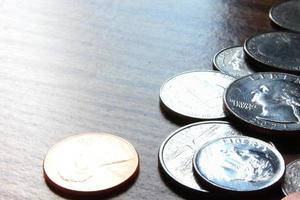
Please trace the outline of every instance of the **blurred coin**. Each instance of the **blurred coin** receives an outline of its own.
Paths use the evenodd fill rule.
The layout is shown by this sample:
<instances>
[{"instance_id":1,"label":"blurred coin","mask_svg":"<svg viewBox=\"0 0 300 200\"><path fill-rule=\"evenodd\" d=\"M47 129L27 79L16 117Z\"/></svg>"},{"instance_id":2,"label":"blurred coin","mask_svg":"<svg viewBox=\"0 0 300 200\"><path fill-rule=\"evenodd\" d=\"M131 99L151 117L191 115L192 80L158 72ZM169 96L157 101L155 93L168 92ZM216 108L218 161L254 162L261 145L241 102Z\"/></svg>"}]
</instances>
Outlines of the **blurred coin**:
<instances>
[{"instance_id":1,"label":"blurred coin","mask_svg":"<svg viewBox=\"0 0 300 200\"><path fill-rule=\"evenodd\" d=\"M268 33L264 33L253 36L249 38L245 41L244 48L247 56L252 63L260 64L269 70L276 70L296 73L300 73L300 34L288 32L270 32Z\"/></svg>"},{"instance_id":2,"label":"blurred coin","mask_svg":"<svg viewBox=\"0 0 300 200\"><path fill-rule=\"evenodd\" d=\"M284 180L284 182L282 186L282 189L285 195L289 195L296 192L300 192L300 159L299 159L290 163L286 166L286 170Z\"/></svg>"},{"instance_id":3,"label":"blurred coin","mask_svg":"<svg viewBox=\"0 0 300 200\"><path fill-rule=\"evenodd\" d=\"M222 50L216 54L213 60L214 67L216 68L223 73L234 77L237 78L248 75L254 73L254 71L245 60L243 47L236 46L234 47L230 47Z\"/></svg>"},{"instance_id":4,"label":"blurred coin","mask_svg":"<svg viewBox=\"0 0 300 200\"><path fill-rule=\"evenodd\" d=\"M225 104L228 109L234 116L250 125L256 126L265 130L270 130L277 131L276 134L281 133L278 131L285 131L283 133L300 130L300 77L291 74L272 72L266 72L262 73L256 73L242 78L233 82L228 88L225 93L224 100Z\"/></svg>"},{"instance_id":5,"label":"blurred coin","mask_svg":"<svg viewBox=\"0 0 300 200\"><path fill-rule=\"evenodd\" d=\"M193 174L192 161L195 151L200 147L207 142L217 138L221 138L226 136L237 135L242 134L227 122L221 121L211 121L209 122L201 122L188 125L177 130L170 135L162 144L159 150L159 161L160 165L165 173L178 184L188 189L207 193L207 191L200 186L195 179Z\"/></svg>"},{"instance_id":6,"label":"blurred coin","mask_svg":"<svg viewBox=\"0 0 300 200\"><path fill-rule=\"evenodd\" d=\"M235 80L233 77L223 74L219 72L207 71L192 71L183 73L171 78L165 82L161 88L160 93L160 99L164 106L168 109L180 116L193 119L210 119L223 118L227 116L227 113L224 112L224 106L222 98L225 90L230 83Z\"/></svg>"},{"instance_id":7,"label":"blurred coin","mask_svg":"<svg viewBox=\"0 0 300 200\"><path fill-rule=\"evenodd\" d=\"M253 138L242 136L228 136L230 137L220 138L207 143L201 147L194 157L193 164L196 174L211 186L221 191L232 192L258 192L269 188L280 181L284 173L284 160L280 153L271 145L263 141Z\"/></svg>"},{"instance_id":8,"label":"blurred coin","mask_svg":"<svg viewBox=\"0 0 300 200\"><path fill-rule=\"evenodd\" d=\"M300 192L296 192L298 193L293 193L283 198L282 200L299 200L300 198Z\"/></svg>"},{"instance_id":9,"label":"blurred coin","mask_svg":"<svg viewBox=\"0 0 300 200\"><path fill-rule=\"evenodd\" d=\"M300 32L300 0L289 0L291 1L286 1L279 4L274 5L270 10L269 15L270 19L278 26L284 29L290 30L293 31Z\"/></svg>"},{"instance_id":10,"label":"blurred coin","mask_svg":"<svg viewBox=\"0 0 300 200\"><path fill-rule=\"evenodd\" d=\"M72 136L65 139L54 145L48 152L44 161L44 172L46 180L52 185L66 192L69 192L77 194L88 194L106 192L124 184L134 176L137 174L139 162L138 155L134 147L127 141L122 138L113 135L101 133L87 133Z\"/></svg>"}]
</instances>

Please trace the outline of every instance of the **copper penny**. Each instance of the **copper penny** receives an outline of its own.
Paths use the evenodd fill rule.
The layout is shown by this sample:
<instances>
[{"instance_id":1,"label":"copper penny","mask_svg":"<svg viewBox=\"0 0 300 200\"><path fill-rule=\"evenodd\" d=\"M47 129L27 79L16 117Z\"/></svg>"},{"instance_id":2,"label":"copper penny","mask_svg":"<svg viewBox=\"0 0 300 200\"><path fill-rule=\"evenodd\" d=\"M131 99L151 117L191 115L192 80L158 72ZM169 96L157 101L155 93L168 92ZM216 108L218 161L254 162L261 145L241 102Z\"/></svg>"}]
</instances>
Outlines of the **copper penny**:
<instances>
[{"instance_id":1,"label":"copper penny","mask_svg":"<svg viewBox=\"0 0 300 200\"><path fill-rule=\"evenodd\" d=\"M296 192L298 193L293 193L283 198L282 200L299 200L300 198L300 192Z\"/></svg>"},{"instance_id":2,"label":"copper penny","mask_svg":"<svg viewBox=\"0 0 300 200\"><path fill-rule=\"evenodd\" d=\"M48 152L44 160L44 172L46 181L50 184L64 191L79 194L84 194L108 192L124 184L136 175L138 171L139 161L137 152L131 143L120 137L109 134L101 133L87 133L71 136L61 141L54 145Z\"/></svg>"}]
</instances>

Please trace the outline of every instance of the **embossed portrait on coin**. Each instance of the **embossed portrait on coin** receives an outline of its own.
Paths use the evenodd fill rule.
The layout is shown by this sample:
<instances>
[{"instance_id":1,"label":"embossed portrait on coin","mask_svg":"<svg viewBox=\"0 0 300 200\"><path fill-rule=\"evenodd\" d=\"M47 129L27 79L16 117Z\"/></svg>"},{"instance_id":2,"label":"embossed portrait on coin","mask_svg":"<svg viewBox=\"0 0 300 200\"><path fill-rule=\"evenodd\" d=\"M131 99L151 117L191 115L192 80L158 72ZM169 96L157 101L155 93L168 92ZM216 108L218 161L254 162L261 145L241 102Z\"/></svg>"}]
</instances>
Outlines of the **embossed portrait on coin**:
<instances>
[{"instance_id":1,"label":"embossed portrait on coin","mask_svg":"<svg viewBox=\"0 0 300 200\"><path fill-rule=\"evenodd\" d=\"M220 164L223 169L223 173L222 177L226 180L231 181L240 181L254 182L265 181L269 179L274 173L272 163L270 162L271 158L269 158L261 154L258 154L254 151L249 150L235 147L224 150L219 150L223 153L224 158Z\"/></svg>"},{"instance_id":2,"label":"embossed portrait on coin","mask_svg":"<svg viewBox=\"0 0 300 200\"><path fill-rule=\"evenodd\" d=\"M240 63L243 63L243 51L237 51L237 52L233 54L232 58L229 60L229 64L231 64L233 66L233 70L237 71L241 71L243 67L244 66Z\"/></svg>"},{"instance_id":3,"label":"embossed portrait on coin","mask_svg":"<svg viewBox=\"0 0 300 200\"><path fill-rule=\"evenodd\" d=\"M64 180L68 182L84 182L91 178L93 175L93 167L92 162L93 164L93 159L91 155L91 153L88 148L88 150L84 150L80 152L75 150L71 156L64 156L63 160L61 161L65 164L59 166L58 171L59 176Z\"/></svg>"},{"instance_id":4,"label":"embossed portrait on coin","mask_svg":"<svg viewBox=\"0 0 300 200\"><path fill-rule=\"evenodd\" d=\"M251 92L252 96L251 102L252 102L262 107L262 111L257 117L258 119L262 119L268 121L280 123L300 123L300 90L297 86L292 84L288 84L282 81L271 81L261 85L256 89Z\"/></svg>"}]
</instances>

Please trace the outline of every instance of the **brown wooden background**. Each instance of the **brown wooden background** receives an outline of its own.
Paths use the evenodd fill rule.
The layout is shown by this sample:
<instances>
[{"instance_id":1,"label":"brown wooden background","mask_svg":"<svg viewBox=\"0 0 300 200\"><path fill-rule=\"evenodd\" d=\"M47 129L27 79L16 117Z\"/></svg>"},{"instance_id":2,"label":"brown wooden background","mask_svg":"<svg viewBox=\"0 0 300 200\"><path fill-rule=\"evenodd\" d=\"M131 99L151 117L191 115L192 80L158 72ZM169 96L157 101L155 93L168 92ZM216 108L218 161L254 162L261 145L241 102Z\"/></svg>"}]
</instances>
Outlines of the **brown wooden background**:
<instances>
[{"instance_id":1,"label":"brown wooden background","mask_svg":"<svg viewBox=\"0 0 300 200\"><path fill-rule=\"evenodd\" d=\"M263 31L272 30L268 16L268 10L275 0L193 0L186 1L172 0L100 0L88 1L54 0L48 1L0 0L0 199L52 200L64 199L49 189L43 178L42 161L48 149L63 138L77 133L88 132L109 132L124 137L134 144L140 155L140 173L136 182L127 190L108 199L124 199L147 200L160 199L167 200L182 199L162 180L158 171L157 151L163 140L173 131L180 127L163 115L159 106L159 89L165 79L183 71L199 69L212 69L211 65L214 54L222 48L234 45L241 45L248 36ZM297 156L292 151L284 154L288 160ZM281 199L277 196L271 199Z\"/></svg>"}]
</instances>

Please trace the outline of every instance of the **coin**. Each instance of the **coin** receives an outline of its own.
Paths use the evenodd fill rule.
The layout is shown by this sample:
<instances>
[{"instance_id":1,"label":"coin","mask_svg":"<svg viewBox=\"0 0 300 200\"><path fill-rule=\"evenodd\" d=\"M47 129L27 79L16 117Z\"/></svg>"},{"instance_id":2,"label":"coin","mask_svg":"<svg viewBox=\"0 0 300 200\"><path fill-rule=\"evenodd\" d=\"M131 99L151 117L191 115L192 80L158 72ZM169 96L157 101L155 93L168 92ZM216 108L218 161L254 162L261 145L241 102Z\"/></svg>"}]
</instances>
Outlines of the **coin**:
<instances>
[{"instance_id":1,"label":"coin","mask_svg":"<svg viewBox=\"0 0 300 200\"><path fill-rule=\"evenodd\" d=\"M278 26L284 29L290 30L293 31L300 32L300 1L298 0L292 0L283 2L280 3L275 5L270 9L269 14L270 19Z\"/></svg>"},{"instance_id":2,"label":"coin","mask_svg":"<svg viewBox=\"0 0 300 200\"><path fill-rule=\"evenodd\" d=\"M109 134L101 133L88 133L71 136L57 143L48 152L43 163L45 179L48 183L65 192L69 192L75 194L90 194L106 192L110 191L124 184L137 174L139 162L138 155L134 147L127 141L120 137Z\"/></svg>"},{"instance_id":3,"label":"coin","mask_svg":"<svg viewBox=\"0 0 300 200\"><path fill-rule=\"evenodd\" d=\"M300 192L300 159L299 159L290 163L286 166L286 170L284 180L284 182L282 186L282 189L285 195L289 195L296 192Z\"/></svg>"},{"instance_id":4,"label":"coin","mask_svg":"<svg viewBox=\"0 0 300 200\"><path fill-rule=\"evenodd\" d=\"M227 114L224 110L224 105L222 100L223 94L228 85L235 79L231 76L225 75L219 72L207 71L193 71L189 72L186 72L173 77L166 81L161 88L160 93L160 99L165 108L175 113L179 116L182 116L191 119L212 119L223 118L227 116Z\"/></svg>"},{"instance_id":5,"label":"coin","mask_svg":"<svg viewBox=\"0 0 300 200\"><path fill-rule=\"evenodd\" d=\"M282 132L286 133L300 130L300 77L291 74L272 72L262 72L249 75L233 82L227 89L224 96L224 102L230 113L247 124L257 127L264 130L271 130L278 134Z\"/></svg>"},{"instance_id":6,"label":"coin","mask_svg":"<svg viewBox=\"0 0 300 200\"><path fill-rule=\"evenodd\" d=\"M225 192L258 192L269 188L280 181L284 173L284 160L280 153L271 145L263 141L253 138L242 136L228 136L228 137L216 139L203 145L195 155L193 160L193 164L195 171L199 178L200 178L207 182L210 186Z\"/></svg>"},{"instance_id":7,"label":"coin","mask_svg":"<svg viewBox=\"0 0 300 200\"><path fill-rule=\"evenodd\" d=\"M300 198L300 192L296 192L298 193L293 193L283 198L282 200L299 200Z\"/></svg>"},{"instance_id":8,"label":"coin","mask_svg":"<svg viewBox=\"0 0 300 200\"><path fill-rule=\"evenodd\" d=\"M216 54L213 60L213 64L215 68L216 68L223 73L234 77L237 78L248 75L254 73L254 71L246 61L244 57L244 54L243 47L236 46L234 47L230 47L222 50Z\"/></svg>"},{"instance_id":9,"label":"coin","mask_svg":"<svg viewBox=\"0 0 300 200\"><path fill-rule=\"evenodd\" d=\"M209 193L199 185L196 180L193 174L192 160L195 152L200 147L207 142L217 138L234 135L238 135L242 134L227 122L223 121L210 121L208 122L200 122L191 124L183 127L177 130L170 135L165 140L162 144L159 150L159 163L165 174L181 186L190 190L200 192Z\"/></svg>"},{"instance_id":10,"label":"coin","mask_svg":"<svg viewBox=\"0 0 300 200\"><path fill-rule=\"evenodd\" d=\"M244 49L248 58L254 63L259 64L269 70L276 70L296 73L300 73L300 34L288 32L271 32L267 33L263 33L251 37L246 40L244 45Z\"/></svg>"}]
</instances>

